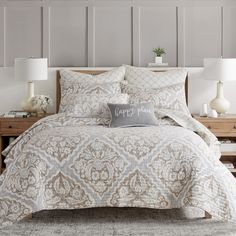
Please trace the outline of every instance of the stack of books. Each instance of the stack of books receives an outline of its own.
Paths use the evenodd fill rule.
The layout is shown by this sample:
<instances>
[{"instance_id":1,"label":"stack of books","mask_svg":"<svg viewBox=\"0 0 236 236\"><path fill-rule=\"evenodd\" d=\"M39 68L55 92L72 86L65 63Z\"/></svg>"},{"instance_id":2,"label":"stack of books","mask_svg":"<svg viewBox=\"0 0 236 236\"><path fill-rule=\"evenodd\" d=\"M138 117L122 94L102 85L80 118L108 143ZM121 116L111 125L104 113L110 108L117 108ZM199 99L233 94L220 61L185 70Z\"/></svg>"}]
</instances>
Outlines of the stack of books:
<instances>
[{"instance_id":1,"label":"stack of books","mask_svg":"<svg viewBox=\"0 0 236 236\"><path fill-rule=\"evenodd\" d=\"M31 113L23 111L9 111L11 112L6 112L1 114L2 117L9 118L26 118L31 116Z\"/></svg>"}]
</instances>

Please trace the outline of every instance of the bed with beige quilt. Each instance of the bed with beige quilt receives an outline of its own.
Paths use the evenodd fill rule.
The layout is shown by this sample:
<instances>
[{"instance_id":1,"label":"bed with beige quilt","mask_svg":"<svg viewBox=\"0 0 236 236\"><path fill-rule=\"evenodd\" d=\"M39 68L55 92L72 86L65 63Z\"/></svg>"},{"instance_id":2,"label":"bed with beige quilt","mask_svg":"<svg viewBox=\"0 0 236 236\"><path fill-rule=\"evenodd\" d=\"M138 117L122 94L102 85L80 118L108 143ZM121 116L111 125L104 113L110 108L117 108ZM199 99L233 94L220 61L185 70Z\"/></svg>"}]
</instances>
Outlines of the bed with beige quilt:
<instances>
[{"instance_id":1,"label":"bed with beige quilt","mask_svg":"<svg viewBox=\"0 0 236 236\"><path fill-rule=\"evenodd\" d=\"M32 213L47 209L78 209L96 207L135 207L165 209L187 207L196 207L208 212L213 216L225 220L236 221L236 183L233 177L220 161L219 143L213 134L191 117L179 95L174 97L174 101L170 103L167 90L178 93L181 84L181 93L184 93L184 80L175 80L175 84L171 84L165 79L164 85L156 87L134 86L131 75L127 74L124 68L118 69L127 81L121 85L121 90L117 91L121 97L117 103L124 103L128 101L124 93L129 95L129 102L133 103L148 100L154 103L158 126L109 128L110 117L104 104L113 99L103 100L106 96L114 94L114 88L109 92L104 90L106 81L96 83L89 87L89 96L86 92L88 84L83 84L87 77L71 89L69 84L62 82L60 113L45 118L39 121L12 143L5 151L7 169L0 177L0 223L2 227L20 220ZM78 82L74 72L62 71L62 75L69 80ZM90 100L93 96L97 97L103 94L102 103L92 104ZM84 101L82 108L78 103L87 97L89 106ZM132 67L127 67L131 74L138 74ZM116 83L120 85L120 81L112 81L108 71L109 83ZM72 93L79 95L79 99L70 97ZM146 71L137 71L149 75ZM158 99L155 97L159 88ZM149 82L155 78L148 78ZM66 73L70 75L69 79Z\"/></svg>"}]
</instances>

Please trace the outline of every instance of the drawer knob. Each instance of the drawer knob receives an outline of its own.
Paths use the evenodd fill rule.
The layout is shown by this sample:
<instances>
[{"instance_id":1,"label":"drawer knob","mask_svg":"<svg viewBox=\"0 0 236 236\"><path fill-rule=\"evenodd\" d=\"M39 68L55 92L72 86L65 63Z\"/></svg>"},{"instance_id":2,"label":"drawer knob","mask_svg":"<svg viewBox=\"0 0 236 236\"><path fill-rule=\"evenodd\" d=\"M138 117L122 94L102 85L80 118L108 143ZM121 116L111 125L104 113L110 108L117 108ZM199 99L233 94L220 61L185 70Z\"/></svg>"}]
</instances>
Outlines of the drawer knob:
<instances>
[{"instance_id":1,"label":"drawer knob","mask_svg":"<svg viewBox=\"0 0 236 236\"><path fill-rule=\"evenodd\" d=\"M211 129L211 126L210 125L206 128Z\"/></svg>"},{"instance_id":2,"label":"drawer knob","mask_svg":"<svg viewBox=\"0 0 236 236\"><path fill-rule=\"evenodd\" d=\"M236 129L236 125L235 124L233 128Z\"/></svg>"},{"instance_id":3,"label":"drawer knob","mask_svg":"<svg viewBox=\"0 0 236 236\"><path fill-rule=\"evenodd\" d=\"M12 128L11 124L10 126L9 124L8 128Z\"/></svg>"}]
</instances>

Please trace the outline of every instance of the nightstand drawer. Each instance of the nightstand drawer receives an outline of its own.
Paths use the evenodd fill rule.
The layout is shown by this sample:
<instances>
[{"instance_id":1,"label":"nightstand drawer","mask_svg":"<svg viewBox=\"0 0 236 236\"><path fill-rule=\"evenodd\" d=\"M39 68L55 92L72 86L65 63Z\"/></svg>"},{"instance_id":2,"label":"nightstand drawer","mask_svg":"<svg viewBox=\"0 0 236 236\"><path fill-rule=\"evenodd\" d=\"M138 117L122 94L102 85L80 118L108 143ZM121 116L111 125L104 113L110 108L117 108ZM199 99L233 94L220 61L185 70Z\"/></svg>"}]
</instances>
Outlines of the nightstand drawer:
<instances>
[{"instance_id":1,"label":"nightstand drawer","mask_svg":"<svg viewBox=\"0 0 236 236\"><path fill-rule=\"evenodd\" d=\"M202 124L206 126L209 130L215 134L223 136L225 134L236 134L236 122L229 122L225 123L221 122L202 122Z\"/></svg>"},{"instance_id":2,"label":"nightstand drawer","mask_svg":"<svg viewBox=\"0 0 236 236\"><path fill-rule=\"evenodd\" d=\"M32 126L35 122L23 121L17 121L11 120L13 121L6 120L8 121L1 121L0 129L0 133L4 135L5 134L20 134L24 132L27 129Z\"/></svg>"}]
</instances>

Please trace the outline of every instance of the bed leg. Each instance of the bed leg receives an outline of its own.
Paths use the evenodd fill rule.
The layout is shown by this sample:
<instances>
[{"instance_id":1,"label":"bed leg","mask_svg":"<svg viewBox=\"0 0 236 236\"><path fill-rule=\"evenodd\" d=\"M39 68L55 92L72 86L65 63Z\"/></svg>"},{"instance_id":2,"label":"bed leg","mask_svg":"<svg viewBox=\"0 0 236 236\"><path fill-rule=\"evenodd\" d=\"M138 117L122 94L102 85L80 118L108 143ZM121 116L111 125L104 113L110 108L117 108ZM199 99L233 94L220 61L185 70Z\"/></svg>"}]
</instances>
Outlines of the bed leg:
<instances>
[{"instance_id":1,"label":"bed leg","mask_svg":"<svg viewBox=\"0 0 236 236\"><path fill-rule=\"evenodd\" d=\"M203 218L207 219L211 219L212 217L206 210L205 213L205 217Z\"/></svg>"}]
</instances>

